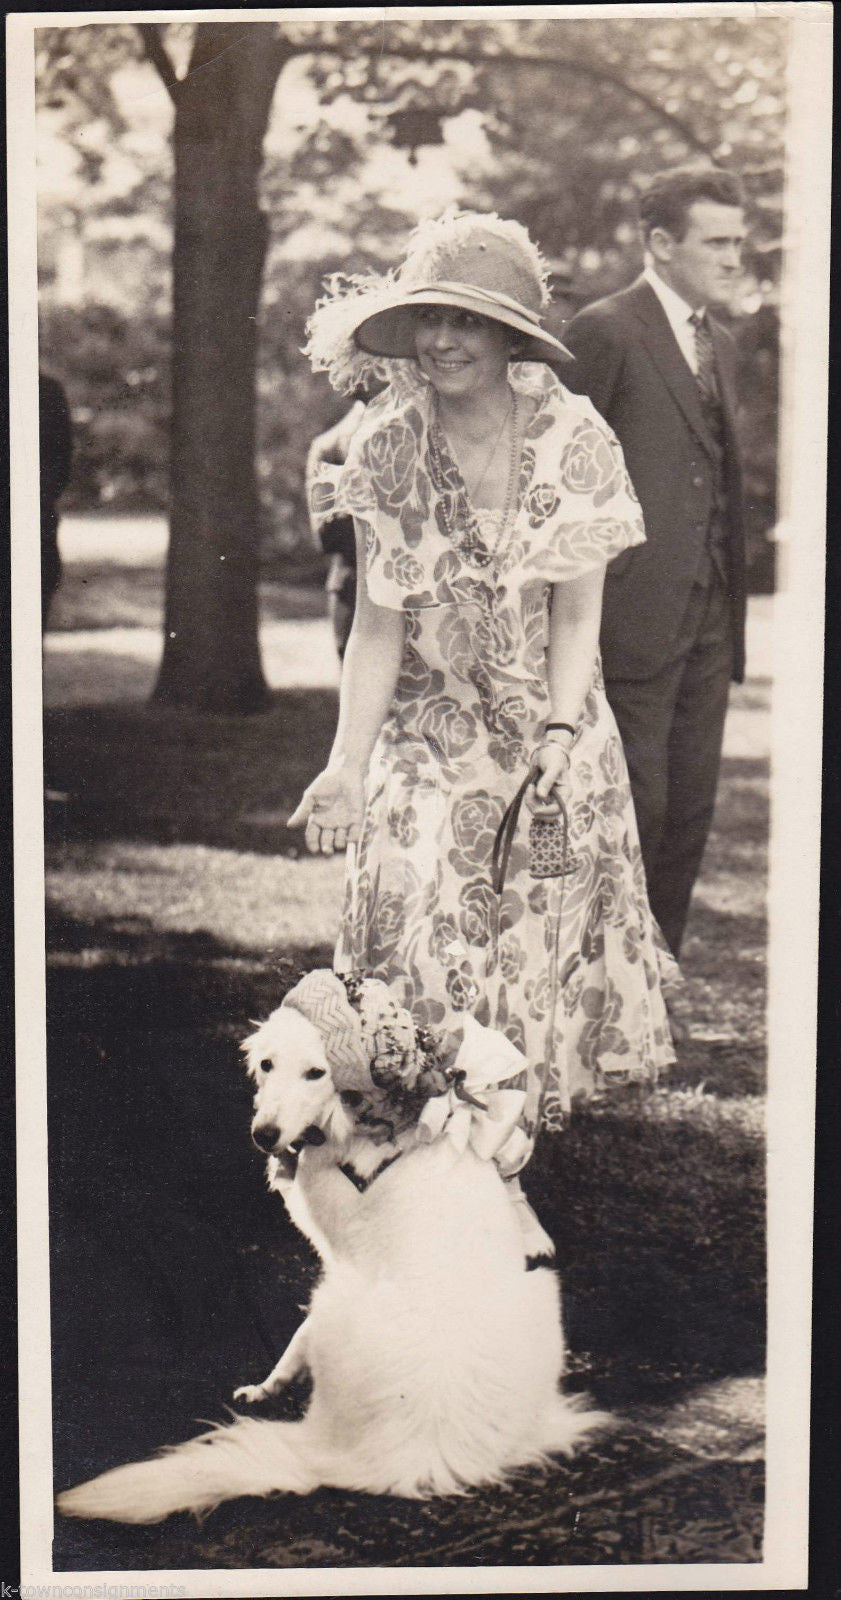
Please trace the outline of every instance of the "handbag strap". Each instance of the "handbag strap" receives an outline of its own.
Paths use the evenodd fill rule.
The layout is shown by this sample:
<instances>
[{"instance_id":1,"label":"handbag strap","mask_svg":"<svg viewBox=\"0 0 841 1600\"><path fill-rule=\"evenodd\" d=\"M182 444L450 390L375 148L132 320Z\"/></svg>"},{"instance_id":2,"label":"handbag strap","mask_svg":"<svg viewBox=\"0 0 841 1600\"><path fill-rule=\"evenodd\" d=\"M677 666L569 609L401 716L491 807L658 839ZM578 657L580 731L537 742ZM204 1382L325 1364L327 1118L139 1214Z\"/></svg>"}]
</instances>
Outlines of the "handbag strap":
<instances>
[{"instance_id":1,"label":"handbag strap","mask_svg":"<svg viewBox=\"0 0 841 1600\"><path fill-rule=\"evenodd\" d=\"M503 815L494 840L492 855L492 885L495 893L500 896L503 888L520 811L525 794L532 780L532 774L530 770Z\"/></svg>"},{"instance_id":2,"label":"handbag strap","mask_svg":"<svg viewBox=\"0 0 841 1600\"><path fill-rule=\"evenodd\" d=\"M534 771L530 770L504 813L495 836L492 853L492 886L495 893L501 895L504 885L521 808L526 792L536 775ZM556 791L553 797L557 803L564 834L564 864L567 859L569 827L566 806Z\"/></svg>"}]
</instances>

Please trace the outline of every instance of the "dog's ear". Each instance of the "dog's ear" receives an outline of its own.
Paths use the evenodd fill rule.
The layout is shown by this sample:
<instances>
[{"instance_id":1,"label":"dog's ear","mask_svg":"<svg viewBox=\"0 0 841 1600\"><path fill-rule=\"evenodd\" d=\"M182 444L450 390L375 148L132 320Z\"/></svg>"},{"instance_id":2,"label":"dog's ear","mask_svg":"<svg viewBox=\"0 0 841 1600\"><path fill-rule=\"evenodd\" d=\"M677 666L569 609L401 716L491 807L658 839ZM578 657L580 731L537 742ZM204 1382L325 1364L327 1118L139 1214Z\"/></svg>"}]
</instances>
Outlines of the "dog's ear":
<instances>
[{"instance_id":1,"label":"dog's ear","mask_svg":"<svg viewBox=\"0 0 841 1600\"><path fill-rule=\"evenodd\" d=\"M252 1052L258 1048L258 1043L261 1039L267 1027L267 1020L249 1019L250 1025L255 1031L240 1042L240 1048L244 1053L248 1053Z\"/></svg>"},{"instance_id":2,"label":"dog's ear","mask_svg":"<svg viewBox=\"0 0 841 1600\"><path fill-rule=\"evenodd\" d=\"M266 1038L265 1024L260 1024L254 1033L242 1041L239 1047L245 1058L245 1066L247 1074L255 1084L259 1082L259 1066L260 1062L267 1052L266 1046L268 1042Z\"/></svg>"},{"instance_id":3,"label":"dog's ear","mask_svg":"<svg viewBox=\"0 0 841 1600\"><path fill-rule=\"evenodd\" d=\"M253 1071L256 1058L260 1052L259 1047L261 1036L261 1030L258 1028L256 1032L242 1041L239 1046L240 1050L246 1058L246 1064L248 1071Z\"/></svg>"},{"instance_id":4,"label":"dog's ear","mask_svg":"<svg viewBox=\"0 0 841 1600\"><path fill-rule=\"evenodd\" d=\"M321 1118L321 1127L331 1140L337 1143L342 1143L351 1138L355 1129L353 1118L343 1104L339 1094L334 1094L328 1108Z\"/></svg>"}]
</instances>

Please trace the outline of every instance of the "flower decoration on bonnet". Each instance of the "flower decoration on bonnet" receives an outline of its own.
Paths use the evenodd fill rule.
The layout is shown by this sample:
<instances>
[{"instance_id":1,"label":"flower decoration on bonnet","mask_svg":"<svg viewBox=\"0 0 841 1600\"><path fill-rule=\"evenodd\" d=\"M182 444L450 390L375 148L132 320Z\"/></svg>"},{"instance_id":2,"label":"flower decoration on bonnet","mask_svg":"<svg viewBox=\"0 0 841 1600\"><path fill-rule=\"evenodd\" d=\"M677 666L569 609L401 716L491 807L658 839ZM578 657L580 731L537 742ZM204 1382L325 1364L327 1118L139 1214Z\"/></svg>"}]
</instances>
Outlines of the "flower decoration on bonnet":
<instances>
[{"instance_id":1,"label":"flower decoration on bonnet","mask_svg":"<svg viewBox=\"0 0 841 1600\"><path fill-rule=\"evenodd\" d=\"M354 1121L372 1137L387 1139L408 1127L417 1126L420 1140L428 1142L446 1132L458 1149L470 1142L479 1155L516 1170L529 1146L517 1122L526 1097L522 1090L498 1087L520 1076L526 1064L521 1052L500 1033L465 1016L462 1043L451 1061L443 1043L414 1022L409 1011L398 1002L383 981L358 974L338 975L325 968L307 973L285 997L282 1004L298 1011L319 1031L335 1088L354 1112Z\"/></svg>"},{"instance_id":2,"label":"flower decoration on bonnet","mask_svg":"<svg viewBox=\"0 0 841 1600\"><path fill-rule=\"evenodd\" d=\"M315 1026L321 1036L335 1087L348 1104L361 1107L359 1121L393 1125L414 1121L429 1098L446 1090L454 1074L443 1066L435 1040L424 1030L416 1027L408 1010L398 1003L383 981L354 974L340 976L324 968L309 973L285 996L282 1005L298 1010Z\"/></svg>"}]
</instances>

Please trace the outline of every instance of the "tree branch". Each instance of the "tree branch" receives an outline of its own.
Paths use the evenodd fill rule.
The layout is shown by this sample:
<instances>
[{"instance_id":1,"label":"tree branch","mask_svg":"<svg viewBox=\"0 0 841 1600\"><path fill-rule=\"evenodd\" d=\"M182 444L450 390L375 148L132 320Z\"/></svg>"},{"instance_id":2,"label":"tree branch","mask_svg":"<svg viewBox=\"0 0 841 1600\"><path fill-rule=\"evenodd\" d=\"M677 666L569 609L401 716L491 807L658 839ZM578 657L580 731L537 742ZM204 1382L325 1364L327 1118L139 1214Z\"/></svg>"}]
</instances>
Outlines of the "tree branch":
<instances>
[{"instance_id":1,"label":"tree branch","mask_svg":"<svg viewBox=\"0 0 841 1600\"><path fill-rule=\"evenodd\" d=\"M508 54L466 50L424 50L411 46L396 44L383 47L380 52L381 57L431 63L444 60L458 61L477 66L515 68L519 66L538 68L580 76L602 84L609 84L621 94L643 106L656 119L670 124L681 136L689 147L709 157L712 149L683 119L668 111L650 96L607 68L579 60L570 60L544 54L516 53ZM155 67L174 101L180 81L161 38L159 26L155 24L137 24L148 58ZM328 55L346 60L355 58L360 53L335 45L322 46L311 41L297 45L278 33L272 54L278 76L289 60L299 55Z\"/></svg>"},{"instance_id":2,"label":"tree branch","mask_svg":"<svg viewBox=\"0 0 841 1600\"><path fill-rule=\"evenodd\" d=\"M645 92L630 85L621 77L608 69L582 61L559 58L545 54L497 53L463 50L422 50L414 47L388 44L382 47L378 54L380 58L396 58L428 63L444 60L459 61L473 65L511 68L519 66L538 67L586 78L604 84L609 84L621 93L645 107L656 119L668 123L679 132L687 145L710 158L712 148L683 119L668 111ZM284 53L285 59L300 55L329 55L343 59L356 59L361 52L345 49L338 45L321 46L309 42L300 45L286 43Z\"/></svg>"},{"instance_id":3,"label":"tree branch","mask_svg":"<svg viewBox=\"0 0 841 1600\"><path fill-rule=\"evenodd\" d=\"M163 43L158 24L136 24L141 37L145 53L161 78L172 100L175 101L177 88L180 81L177 76L172 62Z\"/></svg>"}]
</instances>

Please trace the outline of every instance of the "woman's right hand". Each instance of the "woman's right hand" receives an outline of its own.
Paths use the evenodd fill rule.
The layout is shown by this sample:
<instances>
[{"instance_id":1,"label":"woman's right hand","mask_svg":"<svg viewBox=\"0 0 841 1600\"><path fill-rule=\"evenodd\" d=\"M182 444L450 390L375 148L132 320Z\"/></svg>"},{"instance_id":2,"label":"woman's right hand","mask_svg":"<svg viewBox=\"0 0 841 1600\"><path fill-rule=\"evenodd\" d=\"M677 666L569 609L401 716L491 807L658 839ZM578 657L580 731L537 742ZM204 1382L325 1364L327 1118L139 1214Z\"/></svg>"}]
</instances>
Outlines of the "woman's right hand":
<instances>
[{"instance_id":1,"label":"woman's right hand","mask_svg":"<svg viewBox=\"0 0 841 1600\"><path fill-rule=\"evenodd\" d=\"M328 766L307 788L295 812L290 816L287 826L291 828L305 825L305 845L310 852L328 854L345 849L348 843L358 839L363 809L363 775L358 769L341 766Z\"/></svg>"}]
</instances>

